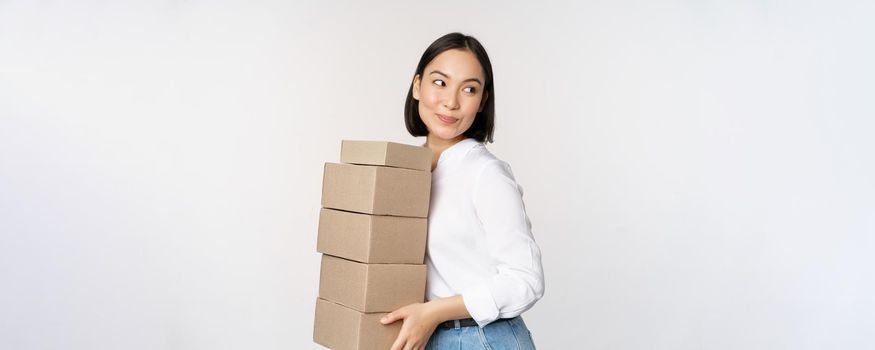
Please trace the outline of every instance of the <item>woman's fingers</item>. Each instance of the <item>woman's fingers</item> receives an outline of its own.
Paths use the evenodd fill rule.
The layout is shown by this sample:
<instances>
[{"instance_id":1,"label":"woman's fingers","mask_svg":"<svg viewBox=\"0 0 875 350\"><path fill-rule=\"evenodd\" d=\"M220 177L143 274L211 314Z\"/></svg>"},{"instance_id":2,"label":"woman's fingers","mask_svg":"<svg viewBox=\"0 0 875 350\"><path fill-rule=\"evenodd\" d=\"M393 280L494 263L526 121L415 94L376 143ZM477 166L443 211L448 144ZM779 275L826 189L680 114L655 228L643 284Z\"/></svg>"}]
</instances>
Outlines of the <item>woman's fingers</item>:
<instances>
[{"instance_id":1,"label":"woman's fingers","mask_svg":"<svg viewBox=\"0 0 875 350\"><path fill-rule=\"evenodd\" d=\"M390 313L381 318L381 320L380 320L382 324L390 324L400 319L402 319L406 318L406 316L405 307L403 307Z\"/></svg>"},{"instance_id":2,"label":"woman's fingers","mask_svg":"<svg viewBox=\"0 0 875 350\"><path fill-rule=\"evenodd\" d=\"M408 341L403 348L403 350L420 350L424 348L417 343L419 342Z\"/></svg>"},{"instance_id":3,"label":"woman's fingers","mask_svg":"<svg viewBox=\"0 0 875 350\"><path fill-rule=\"evenodd\" d=\"M399 336L393 344L391 348L391 350L404 350L404 347L407 343L407 338L401 334L399 334Z\"/></svg>"},{"instance_id":4,"label":"woman's fingers","mask_svg":"<svg viewBox=\"0 0 875 350\"><path fill-rule=\"evenodd\" d=\"M401 320L405 320L396 339L390 350L423 350L431 333L424 333L428 324L422 323L427 321L423 319L423 310L422 303L416 303L407 305L385 315L381 320L381 324L389 324ZM431 330L435 329L432 326Z\"/></svg>"},{"instance_id":5,"label":"woman's fingers","mask_svg":"<svg viewBox=\"0 0 875 350\"><path fill-rule=\"evenodd\" d=\"M382 324L389 324L394 322L400 319L406 319L409 315L411 306L417 304L410 304L402 307L391 312L386 315L380 320Z\"/></svg>"},{"instance_id":6,"label":"woman's fingers","mask_svg":"<svg viewBox=\"0 0 875 350\"><path fill-rule=\"evenodd\" d=\"M409 329L403 326L390 350L401 350L422 349L423 347L419 345L422 341L421 339L417 339L417 335L415 333L411 333ZM406 327L410 325L405 324Z\"/></svg>"},{"instance_id":7,"label":"woman's fingers","mask_svg":"<svg viewBox=\"0 0 875 350\"><path fill-rule=\"evenodd\" d=\"M425 349L425 343L427 343L428 339L411 339L411 335L404 333L406 332L401 332L396 340L392 345L391 350L421 350Z\"/></svg>"},{"instance_id":8,"label":"woman's fingers","mask_svg":"<svg viewBox=\"0 0 875 350\"><path fill-rule=\"evenodd\" d=\"M425 343L427 343L428 339L411 339L416 337L412 336L406 332L402 331L391 348L391 350L421 350L425 349Z\"/></svg>"}]
</instances>

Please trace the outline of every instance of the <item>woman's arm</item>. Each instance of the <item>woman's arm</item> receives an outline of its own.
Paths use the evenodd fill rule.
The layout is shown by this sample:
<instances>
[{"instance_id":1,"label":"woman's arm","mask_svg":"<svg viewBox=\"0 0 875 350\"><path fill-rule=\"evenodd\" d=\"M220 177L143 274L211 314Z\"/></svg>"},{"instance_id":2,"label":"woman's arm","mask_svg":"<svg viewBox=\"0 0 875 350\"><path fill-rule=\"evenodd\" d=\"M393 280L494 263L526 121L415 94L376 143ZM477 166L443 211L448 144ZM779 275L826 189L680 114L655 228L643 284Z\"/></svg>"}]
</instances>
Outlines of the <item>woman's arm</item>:
<instances>
[{"instance_id":1,"label":"woman's arm","mask_svg":"<svg viewBox=\"0 0 875 350\"><path fill-rule=\"evenodd\" d=\"M523 193L522 188L517 184L509 165L505 162L495 159L485 164L476 179L472 199L477 217L482 225L486 241L485 246L495 266L496 273L480 282L469 286L460 291L471 317L482 327L499 318L511 318L519 315L530 308L544 295L544 279L540 249L535 241L522 197Z\"/></svg>"},{"instance_id":2,"label":"woman's arm","mask_svg":"<svg viewBox=\"0 0 875 350\"><path fill-rule=\"evenodd\" d=\"M439 323L450 320L470 318L470 314L465 306L461 295L457 295L451 297L436 299L425 304L432 304L431 309Z\"/></svg>"}]
</instances>

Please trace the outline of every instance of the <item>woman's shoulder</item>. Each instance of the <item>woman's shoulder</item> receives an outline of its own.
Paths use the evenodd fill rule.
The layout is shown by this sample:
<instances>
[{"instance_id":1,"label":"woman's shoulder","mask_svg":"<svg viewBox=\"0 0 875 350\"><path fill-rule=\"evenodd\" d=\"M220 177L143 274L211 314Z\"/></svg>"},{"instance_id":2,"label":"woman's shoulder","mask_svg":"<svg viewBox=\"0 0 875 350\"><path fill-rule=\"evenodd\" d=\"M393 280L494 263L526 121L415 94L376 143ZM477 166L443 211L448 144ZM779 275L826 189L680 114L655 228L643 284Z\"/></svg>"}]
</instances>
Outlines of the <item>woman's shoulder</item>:
<instances>
[{"instance_id":1,"label":"woman's shoulder","mask_svg":"<svg viewBox=\"0 0 875 350\"><path fill-rule=\"evenodd\" d=\"M470 166L472 166L472 170L479 174L479 177L485 176L490 177L498 176L501 177L507 177L513 179L513 174L509 164L495 155L482 143L478 143L469 153L467 159Z\"/></svg>"},{"instance_id":2,"label":"woman's shoulder","mask_svg":"<svg viewBox=\"0 0 875 350\"><path fill-rule=\"evenodd\" d=\"M486 193L491 198L496 198L500 197L504 194L522 195L523 191L521 186L517 182L509 163L499 158L486 148L485 145L480 144L469 152L470 166L470 180L473 188L472 195L472 200L476 206L477 198Z\"/></svg>"}]
</instances>

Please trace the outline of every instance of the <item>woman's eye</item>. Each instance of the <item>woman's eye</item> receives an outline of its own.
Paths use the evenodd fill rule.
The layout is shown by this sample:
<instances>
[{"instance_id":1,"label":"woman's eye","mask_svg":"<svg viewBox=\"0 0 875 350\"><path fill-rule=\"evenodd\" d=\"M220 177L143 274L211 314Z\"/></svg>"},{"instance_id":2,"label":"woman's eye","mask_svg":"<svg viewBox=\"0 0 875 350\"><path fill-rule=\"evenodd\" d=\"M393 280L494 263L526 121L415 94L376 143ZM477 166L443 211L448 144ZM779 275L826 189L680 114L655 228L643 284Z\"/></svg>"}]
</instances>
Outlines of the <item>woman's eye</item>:
<instances>
[{"instance_id":1,"label":"woman's eye","mask_svg":"<svg viewBox=\"0 0 875 350\"><path fill-rule=\"evenodd\" d=\"M465 89L471 89L468 91L467 92L471 93L475 93L476 89L473 87L468 87Z\"/></svg>"},{"instance_id":2,"label":"woman's eye","mask_svg":"<svg viewBox=\"0 0 875 350\"><path fill-rule=\"evenodd\" d=\"M434 82L435 84L440 86L444 86L445 84L443 80L437 79L439 80L434 80Z\"/></svg>"}]
</instances>

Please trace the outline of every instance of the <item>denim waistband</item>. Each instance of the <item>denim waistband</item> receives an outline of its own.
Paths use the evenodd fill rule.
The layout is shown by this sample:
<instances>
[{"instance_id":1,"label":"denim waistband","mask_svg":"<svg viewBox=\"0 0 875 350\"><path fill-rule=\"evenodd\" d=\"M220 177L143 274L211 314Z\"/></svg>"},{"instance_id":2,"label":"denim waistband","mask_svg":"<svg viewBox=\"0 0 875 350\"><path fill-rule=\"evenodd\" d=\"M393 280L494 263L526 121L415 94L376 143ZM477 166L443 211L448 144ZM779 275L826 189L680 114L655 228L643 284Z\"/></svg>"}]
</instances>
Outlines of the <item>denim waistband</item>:
<instances>
[{"instance_id":1,"label":"denim waistband","mask_svg":"<svg viewBox=\"0 0 875 350\"><path fill-rule=\"evenodd\" d=\"M451 320L445 321L439 324L438 324L437 328L451 328L466 327L479 326L473 318L467 318L465 319L455 320ZM502 318L498 319L492 322L507 321L511 320L514 318Z\"/></svg>"}]
</instances>

